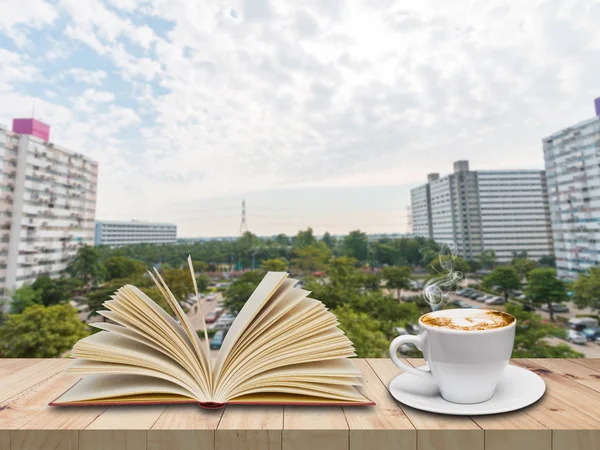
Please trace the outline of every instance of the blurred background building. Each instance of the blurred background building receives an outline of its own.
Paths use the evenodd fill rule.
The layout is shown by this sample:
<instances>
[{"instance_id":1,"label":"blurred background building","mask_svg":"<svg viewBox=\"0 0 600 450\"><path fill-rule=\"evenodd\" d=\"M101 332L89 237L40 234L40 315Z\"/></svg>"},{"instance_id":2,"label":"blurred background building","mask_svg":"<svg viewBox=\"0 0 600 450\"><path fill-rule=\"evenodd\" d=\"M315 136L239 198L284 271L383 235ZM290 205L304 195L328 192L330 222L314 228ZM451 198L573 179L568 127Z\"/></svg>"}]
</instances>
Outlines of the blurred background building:
<instances>
[{"instance_id":1,"label":"blurred background building","mask_svg":"<svg viewBox=\"0 0 600 450\"><path fill-rule=\"evenodd\" d=\"M494 250L499 263L512 260L514 252L527 252L528 257L536 259L553 253L551 226L545 172L541 170L506 170L470 171L468 161L456 161L454 165L454 173L441 177L437 173L429 174L427 184L411 189L411 204L414 235L433 239L437 242L455 242L460 255L466 259L475 259L483 250Z\"/></svg>"},{"instance_id":2,"label":"blurred background building","mask_svg":"<svg viewBox=\"0 0 600 450\"><path fill-rule=\"evenodd\" d=\"M2 169L0 179L0 294L4 295L41 275L57 276L62 272L79 247L84 244L93 245L98 164L89 158L56 145L49 141L51 127L35 119L14 119L12 129L0 125L0 156L2 160Z\"/></svg>"},{"instance_id":3,"label":"blurred background building","mask_svg":"<svg viewBox=\"0 0 600 450\"><path fill-rule=\"evenodd\" d=\"M133 244L147 243L152 244L173 244L177 243L177 228L176 224L152 222L143 222L134 220L132 221L96 221L95 245L105 245L113 247L118 246Z\"/></svg>"},{"instance_id":4,"label":"blurred background building","mask_svg":"<svg viewBox=\"0 0 600 450\"><path fill-rule=\"evenodd\" d=\"M600 263L600 97L595 102L595 117L561 130L543 139L543 147L548 186L555 252L558 275L562 278L577 278L578 274Z\"/></svg>"}]
</instances>

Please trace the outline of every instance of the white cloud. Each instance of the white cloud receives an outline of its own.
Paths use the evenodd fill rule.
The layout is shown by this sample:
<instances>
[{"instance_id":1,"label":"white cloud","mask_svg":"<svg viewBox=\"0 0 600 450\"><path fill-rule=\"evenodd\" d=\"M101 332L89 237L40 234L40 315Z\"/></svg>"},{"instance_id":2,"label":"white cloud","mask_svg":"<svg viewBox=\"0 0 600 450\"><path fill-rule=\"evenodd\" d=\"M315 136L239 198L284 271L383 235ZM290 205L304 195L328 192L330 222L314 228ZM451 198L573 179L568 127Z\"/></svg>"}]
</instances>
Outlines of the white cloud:
<instances>
[{"instance_id":1,"label":"white cloud","mask_svg":"<svg viewBox=\"0 0 600 450\"><path fill-rule=\"evenodd\" d=\"M91 85L102 85L103 81L106 77L106 72L102 70L89 70L78 68L74 68L67 71L62 77L71 76L75 80L79 82Z\"/></svg>"},{"instance_id":2,"label":"white cloud","mask_svg":"<svg viewBox=\"0 0 600 450\"><path fill-rule=\"evenodd\" d=\"M26 28L32 28L36 29L53 23L57 16L56 10L51 3L45 0L3 0L0 6L0 33L4 33L15 41L18 45L22 46L28 43L27 32Z\"/></svg>"},{"instance_id":3,"label":"white cloud","mask_svg":"<svg viewBox=\"0 0 600 450\"><path fill-rule=\"evenodd\" d=\"M172 211L171 198L186 201L262 190L389 185L424 182L426 172L449 172L454 159L470 159L474 168L542 167L541 137L592 115L592 98L599 95L600 2L567 0L538 3L497 0L482 2L432 0L410 3L387 0L306 1L264 0L197 1L179 0L61 0L49 18L59 13L68 19L63 36L96 54L112 68L101 71L83 70L76 60L65 74L101 90L69 91L69 108L73 123L58 122L67 129L59 135L98 156L111 170L101 167L100 214L106 217L156 210ZM39 70L27 56L8 52L0 78L0 103L16 80L35 80ZM145 22L146 15L173 24L171 29L153 29L154 21ZM109 70L122 79L117 88L104 75ZM107 196L120 184L125 195ZM409 200L404 197L397 200L401 208ZM11 30L19 30L13 17Z\"/></svg>"}]
</instances>

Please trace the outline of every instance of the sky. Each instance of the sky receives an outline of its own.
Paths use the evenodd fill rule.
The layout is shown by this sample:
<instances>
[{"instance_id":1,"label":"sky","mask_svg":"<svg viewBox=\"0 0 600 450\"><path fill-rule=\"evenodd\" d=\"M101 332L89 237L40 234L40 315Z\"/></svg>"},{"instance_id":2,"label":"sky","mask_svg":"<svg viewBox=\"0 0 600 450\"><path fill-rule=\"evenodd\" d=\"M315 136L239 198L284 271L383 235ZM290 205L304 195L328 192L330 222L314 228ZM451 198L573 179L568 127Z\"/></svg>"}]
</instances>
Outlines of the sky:
<instances>
[{"instance_id":1,"label":"sky","mask_svg":"<svg viewBox=\"0 0 600 450\"><path fill-rule=\"evenodd\" d=\"M357 228L370 232L407 232L406 213L410 189L424 182L429 172L449 173L455 160L468 159L472 169L543 168L541 138L594 115L593 99L600 96L600 1L487 1L290 0L2 0L0 19L0 123L10 125L13 117L35 117L51 125L51 141L100 161L97 218L109 220L147 220L177 223L179 237L232 236L239 234L242 198L246 200L248 229L260 235L290 234L312 225L316 233L342 234Z\"/></svg>"}]
</instances>

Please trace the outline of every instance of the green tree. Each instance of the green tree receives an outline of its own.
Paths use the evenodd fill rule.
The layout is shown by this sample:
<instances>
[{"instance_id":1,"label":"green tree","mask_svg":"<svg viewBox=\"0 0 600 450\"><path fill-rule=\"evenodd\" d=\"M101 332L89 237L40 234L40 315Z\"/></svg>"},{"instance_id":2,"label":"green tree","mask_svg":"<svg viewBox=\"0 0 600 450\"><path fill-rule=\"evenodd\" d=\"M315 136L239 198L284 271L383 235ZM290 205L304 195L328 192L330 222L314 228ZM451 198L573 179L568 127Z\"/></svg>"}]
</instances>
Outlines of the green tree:
<instances>
[{"instance_id":1,"label":"green tree","mask_svg":"<svg viewBox=\"0 0 600 450\"><path fill-rule=\"evenodd\" d=\"M459 271L465 274L471 270L465 260L459 257L453 258L450 264L450 257L442 257L438 256L431 260L428 265L428 269L429 273L435 276L448 273L448 269L442 266L442 261L446 267L452 267L452 271Z\"/></svg>"},{"instance_id":2,"label":"green tree","mask_svg":"<svg viewBox=\"0 0 600 450\"><path fill-rule=\"evenodd\" d=\"M516 272L520 280L526 279L528 275L532 270L536 268L537 263L533 260L525 258L512 258L512 265Z\"/></svg>"},{"instance_id":3,"label":"green tree","mask_svg":"<svg viewBox=\"0 0 600 450\"><path fill-rule=\"evenodd\" d=\"M355 230L346 235L343 239L343 251L344 255L349 256L353 258L362 263L366 262L368 257L368 239L367 235L359 230Z\"/></svg>"},{"instance_id":4,"label":"green tree","mask_svg":"<svg viewBox=\"0 0 600 450\"><path fill-rule=\"evenodd\" d=\"M363 358L367 358L371 357L378 358L384 356L389 346L389 342L382 330L382 323L366 314L353 311L349 305L344 305L332 311L338 319L341 328L354 345L357 356Z\"/></svg>"},{"instance_id":5,"label":"green tree","mask_svg":"<svg viewBox=\"0 0 600 450\"><path fill-rule=\"evenodd\" d=\"M539 265L543 267L554 268L556 268L556 260L554 256L548 255L543 255L538 261Z\"/></svg>"},{"instance_id":6,"label":"green tree","mask_svg":"<svg viewBox=\"0 0 600 450\"><path fill-rule=\"evenodd\" d=\"M262 271L248 271L231 284L231 285L224 294L224 306L230 311L236 314L240 311L250 296L254 291L262 279L264 274Z\"/></svg>"},{"instance_id":7,"label":"green tree","mask_svg":"<svg viewBox=\"0 0 600 450\"><path fill-rule=\"evenodd\" d=\"M193 260L192 263L194 270L197 273L205 272L209 270L209 265L207 262L200 260Z\"/></svg>"},{"instance_id":8,"label":"green tree","mask_svg":"<svg viewBox=\"0 0 600 450\"><path fill-rule=\"evenodd\" d=\"M552 307L552 303L562 302L566 296L566 290L564 282L557 278L556 270L548 268L539 268L531 271L528 276L528 285L525 294L530 301L537 305L547 304L549 309L550 320L554 322L554 317Z\"/></svg>"},{"instance_id":9,"label":"green tree","mask_svg":"<svg viewBox=\"0 0 600 450\"><path fill-rule=\"evenodd\" d=\"M400 301L401 289L410 289L411 286L410 282L412 278L412 273L411 269L407 266L403 266L401 267L385 267L382 272L382 276L386 281L386 287L390 289L396 289L398 302Z\"/></svg>"},{"instance_id":10,"label":"green tree","mask_svg":"<svg viewBox=\"0 0 600 450\"><path fill-rule=\"evenodd\" d=\"M71 277L78 278L82 280L87 285L95 286L107 278L107 273L105 268L101 262L101 256L99 250L93 247L86 245L82 245L78 250L75 256L67 266L66 271Z\"/></svg>"},{"instance_id":11,"label":"green tree","mask_svg":"<svg viewBox=\"0 0 600 450\"><path fill-rule=\"evenodd\" d=\"M325 270L328 261L331 256L331 251L327 245L322 242L319 242L315 244L297 248L294 251L295 257L292 261L293 265L302 271L307 272L321 271Z\"/></svg>"},{"instance_id":12,"label":"green tree","mask_svg":"<svg viewBox=\"0 0 600 450\"><path fill-rule=\"evenodd\" d=\"M12 296L10 309L13 314L18 314L23 312L27 308L34 305L41 303L41 295L39 291L34 289L31 285L25 285L20 288L16 290Z\"/></svg>"},{"instance_id":13,"label":"green tree","mask_svg":"<svg viewBox=\"0 0 600 450\"><path fill-rule=\"evenodd\" d=\"M193 283L190 277L190 270L187 267L179 269L167 269L162 272L161 276L177 300L186 300L194 291Z\"/></svg>"},{"instance_id":14,"label":"green tree","mask_svg":"<svg viewBox=\"0 0 600 450\"><path fill-rule=\"evenodd\" d=\"M517 319L517 323L515 335L515 342L512 354L512 358L580 358L584 355L575 351L569 345L561 343L555 346L549 344L543 339L549 337L559 337L564 339L566 333L564 329L549 323L545 323L538 314L527 312L523 310L522 306L510 303L506 305L506 311Z\"/></svg>"},{"instance_id":15,"label":"green tree","mask_svg":"<svg viewBox=\"0 0 600 450\"><path fill-rule=\"evenodd\" d=\"M510 266L498 266L489 274L483 279L483 285L488 288L497 290L503 293L506 302L508 302L508 298L510 291L520 289L521 285L519 278L514 268Z\"/></svg>"},{"instance_id":16,"label":"green tree","mask_svg":"<svg viewBox=\"0 0 600 450\"><path fill-rule=\"evenodd\" d=\"M333 250L335 248L337 241L338 240L329 233L330 232L325 232L321 239L322 242L326 244L329 248Z\"/></svg>"},{"instance_id":17,"label":"green tree","mask_svg":"<svg viewBox=\"0 0 600 450\"><path fill-rule=\"evenodd\" d=\"M283 234L278 234L274 239L274 241L277 245L282 246L287 246L291 245L291 241L289 237L287 235Z\"/></svg>"},{"instance_id":18,"label":"green tree","mask_svg":"<svg viewBox=\"0 0 600 450\"><path fill-rule=\"evenodd\" d=\"M10 358L49 358L58 357L71 348L80 339L88 335L86 325L79 320L76 309L67 304L61 304L48 307L37 305L31 306L21 313L9 315L4 323L0 328L0 356Z\"/></svg>"},{"instance_id":19,"label":"green tree","mask_svg":"<svg viewBox=\"0 0 600 450\"><path fill-rule=\"evenodd\" d=\"M297 234L293 239L293 246L296 248L303 248L309 246L313 246L318 242L314 236L312 227L309 227L305 230L300 230Z\"/></svg>"},{"instance_id":20,"label":"green tree","mask_svg":"<svg viewBox=\"0 0 600 450\"><path fill-rule=\"evenodd\" d=\"M41 303L45 306L50 306L56 304L69 302L68 301L73 297L77 291L83 287L83 281L75 278L52 278L48 276L40 276L32 283L31 287L40 293Z\"/></svg>"},{"instance_id":21,"label":"green tree","mask_svg":"<svg viewBox=\"0 0 600 450\"><path fill-rule=\"evenodd\" d=\"M147 269L146 264L140 261L122 256L114 256L107 259L103 263L107 273L108 279L122 279L132 277L138 277L143 275Z\"/></svg>"},{"instance_id":22,"label":"green tree","mask_svg":"<svg viewBox=\"0 0 600 450\"><path fill-rule=\"evenodd\" d=\"M362 285L366 290L371 291L379 291L381 287L381 278L378 274L372 273L362 273Z\"/></svg>"},{"instance_id":23,"label":"green tree","mask_svg":"<svg viewBox=\"0 0 600 450\"><path fill-rule=\"evenodd\" d=\"M495 252L495 250L491 249L483 250L478 257L481 267L488 270L492 270L497 264L497 258Z\"/></svg>"},{"instance_id":24,"label":"green tree","mask_svg":"<svg viewBox=\"0 0 600 450\"><path fill-rule=\"evenodd\" d=\"M197 285L199 293L207 290L209 286L211 281L209 277L208 276L204 274L199 274L196 278Z\"/></svg>"},{"instance_id":25,"label":"green tree","mask_svg":"<svg viewBox=\"0 0 600 450\"><path fill-rule=\"evenodd\" d=\"M279 272L287 271L288 267L288 263L284 260L279 258L272 259L266 260L261 263L261 268L266 271L270 271Z\"/></svg>"},{"instance_id":26,"label":"green tree","mask_svg":"<svg viewBox=\"0 0 600 450\"><path fill-rule=\"evenodd\" d=\"M588 307L600 310L600 268L593 267L586 273L580 274L578 278L573 285L574 299L575 302L578 307L583 308Z\"/></svg>"},{"instance_id":27,"label":"green tree","mask_svg":"<svg viewBox=\"0 0 600 450\"><path fill-rule=\"evenodd\" d=\"M351 257L332 258L327 269L327 282L307 282L306 289L313 292L313 297L322 301L328 308L332 309L345 304L355 304L360 298L364 280L363 275L355 266L357 261Z\"/></svg>"}]
</instances>

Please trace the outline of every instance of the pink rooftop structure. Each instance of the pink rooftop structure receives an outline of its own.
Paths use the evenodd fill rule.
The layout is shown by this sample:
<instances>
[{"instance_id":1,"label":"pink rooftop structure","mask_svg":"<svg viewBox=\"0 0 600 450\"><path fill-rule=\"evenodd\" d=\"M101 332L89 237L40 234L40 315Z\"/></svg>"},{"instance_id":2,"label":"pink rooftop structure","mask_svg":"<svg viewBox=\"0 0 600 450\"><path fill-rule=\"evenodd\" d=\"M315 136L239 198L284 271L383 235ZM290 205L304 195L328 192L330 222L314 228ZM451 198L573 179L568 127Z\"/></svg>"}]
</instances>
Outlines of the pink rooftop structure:
<instances>
[{"instance_id":1,"label":"pink rooftop structure","mask_svg":"<svg viewBox=\"0 0 600 450\"><path fill-rule=\"evenodd\" d=\"M49 125L43 123L35 119L31 118L25 118L21 119L13 119L12 131L16 133L27 135L31 135L39 138L45 141L49 141L50 131Z\"/></svg>"}]
</instances>

